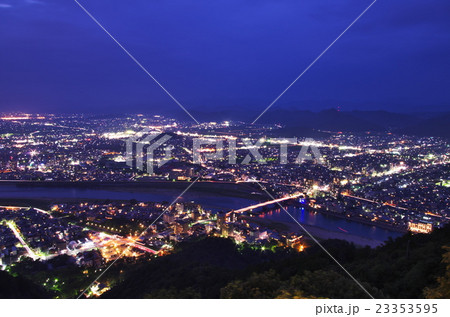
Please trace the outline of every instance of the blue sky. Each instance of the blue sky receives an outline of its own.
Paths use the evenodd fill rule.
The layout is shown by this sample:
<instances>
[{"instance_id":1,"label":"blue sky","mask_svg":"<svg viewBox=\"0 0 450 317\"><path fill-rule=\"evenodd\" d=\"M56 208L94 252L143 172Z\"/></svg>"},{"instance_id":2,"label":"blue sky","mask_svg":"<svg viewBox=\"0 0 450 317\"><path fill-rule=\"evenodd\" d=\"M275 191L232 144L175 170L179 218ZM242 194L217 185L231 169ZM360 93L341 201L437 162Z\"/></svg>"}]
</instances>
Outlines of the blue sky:
<instances>
[{"instance_id":1,"label":"blue sky","mask_svg":"<svg viewBox=\"0 0 450 317\"><path fill-rule=\"evenodd\" d=\"M121 0L79 0L186 108L199 110L242 109L260 112L304 70L372 1L363 0L214 0ZM71 0L0 0L0 111L16 110L50 112L156 112L161 109L178 111L177 105L121 51L119 47ZM340 106L342 110L443 111L450 109L450 2L446 0L421 1L417 0L386 1L378 0L368 12L285 94L274 107L318 110Z\"/></svg>"}]
</instances>

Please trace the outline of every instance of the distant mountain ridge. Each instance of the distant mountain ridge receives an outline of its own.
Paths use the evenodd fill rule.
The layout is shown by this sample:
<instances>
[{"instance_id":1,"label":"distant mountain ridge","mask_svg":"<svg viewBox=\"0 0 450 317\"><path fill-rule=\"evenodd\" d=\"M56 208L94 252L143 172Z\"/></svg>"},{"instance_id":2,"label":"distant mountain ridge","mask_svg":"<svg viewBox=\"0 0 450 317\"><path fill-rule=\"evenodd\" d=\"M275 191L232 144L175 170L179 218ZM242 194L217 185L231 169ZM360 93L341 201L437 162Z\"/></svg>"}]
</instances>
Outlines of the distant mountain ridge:
<instances>
[{"instance_id":1,"label":"distant mountain ridge","mask_svg":"<svg viewBox=\"0 0 450 317\"><path fill-rule=\"evenodd\" d=\"M450 111L449 113L445 113L435 117L421 121L419 123L400 129L396 131L397 133L418 135L419 136L438 136L448 138L450 138Z\"/></svg>"},{"instance_id":2,"label":"distant mountain ridge","mask_svg":"<svg viewBox=\"0 0 450 317\"><path fill-rule=\"evenodd\" d=\"M401 113L382 110L363 111L359 110L347 111L340 111L336 109L329 109L316 112L308 110L287 109L274 107L259 118L257 124L279 124L285 127L277 132L281 135L292 136L320 136L320 131L345 132L391 132L401 134L450 138L450 112L434 113ZM190 110L189 112L200 122L208 122L239 121L251 123L257 118L258 112L240 108L227 110L208 111ZM160 113L165 116L172 117L185 122L192 122L185 112L178 111L168 113ZM103 118L120 117L124 114L106 115Z\"/></svg>"},{"instance_id":3,"label":"distant mountain ridge","mask_svg":"<svg viewBox=\"0 0 450 317\"><path fill-rule=\"evenodd\" d=\"M439 113L435 114L425 113L400 113L378 110L380 111L339 111L335 109L329 109L316 112L305 110L298 110L278 108L267 111L257 122L260 124L280 124L285 126L285 130L279 131L283 134L289 133L314 134L313 131L354 132L363 132L367 131L380 132L389 132L422 136L434 136L450 138L450 113ZM251 122L256 119L250 111L229 111L204 112L196 111L191 112L199 121L203 122L233 120Z\"/></svg>"}]
</instances>

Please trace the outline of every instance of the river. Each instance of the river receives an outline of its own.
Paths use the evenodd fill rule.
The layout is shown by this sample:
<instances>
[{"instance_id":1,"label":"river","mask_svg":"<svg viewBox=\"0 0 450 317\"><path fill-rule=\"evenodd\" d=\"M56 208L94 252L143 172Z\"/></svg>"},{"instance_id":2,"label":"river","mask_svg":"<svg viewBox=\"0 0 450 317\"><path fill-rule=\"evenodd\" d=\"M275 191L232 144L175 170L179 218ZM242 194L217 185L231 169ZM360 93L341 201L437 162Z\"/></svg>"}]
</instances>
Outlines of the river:
<instances>
[{"instance_id":1,"label":"river","mask_svg":"<svg viewBox=\"0 0 450 317\"><path fill-rule=\"evenodd\" d=\"M373 247L379 245L390 237L394 239L404 234L402 233L387 229L338 217L308 210L307 208L288 207L287 210L299 223L305 226L308 231L316 237L325 239L330 238L335 238L349 241L359 245L368 245ZM291 228L299 227L290 216L284 210L276 209L260 215L261 219L289 224ZM291 224L295 224L293 227Z\"/></svg>"},{"instance_id":2,"label":"river","mask_svg":"<svg viewBox=\"0 0 450 317\"><path fill-rule=\"evenodd\" d=\"M146 191L127 189L122 187L105 189L95 188L72 187L67 185L59 187L35 186L37 185L27 186L12 184L0 184L0 198L11 199L105 199L127 200L134 199L141 201L166 201L171 202L175 200L182 190L176 189L153 189ZM377 246L390 237L394 238L403 235L395 231L320 213L310 211L304 208L289 207L288 210L297 221L311 229L323 238L336 238L348 240L357 244ZM215 193L204 192L192 190L187 192L180 198L179 202L194 202L202 205L205 209L218 210L229 210L241 208L255 204L254 200L245 198L226 196ZM282 210L277 209L260 215L262 219L288 224L293 228L298 225Z\"/></svg>"}]
</instances>

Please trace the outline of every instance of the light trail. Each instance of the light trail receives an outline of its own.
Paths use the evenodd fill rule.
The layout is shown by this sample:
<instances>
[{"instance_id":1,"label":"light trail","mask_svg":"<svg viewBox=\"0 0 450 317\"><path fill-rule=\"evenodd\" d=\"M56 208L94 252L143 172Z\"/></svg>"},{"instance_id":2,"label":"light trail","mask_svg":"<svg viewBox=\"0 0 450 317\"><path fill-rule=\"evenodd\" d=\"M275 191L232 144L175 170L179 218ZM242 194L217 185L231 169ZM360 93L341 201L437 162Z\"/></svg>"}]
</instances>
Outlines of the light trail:
<instances>
[{"instance_id":1,"label":"light trail","mask_svg":"<svg viewBox=\"0 0 450 317\"><path fill-rule=\"evenodd\" d=\"M450 217L445 216L430 212L425 212L426 215L435 217L442 218L449 220L450 220Z\"/></svg>"}]
</instances>

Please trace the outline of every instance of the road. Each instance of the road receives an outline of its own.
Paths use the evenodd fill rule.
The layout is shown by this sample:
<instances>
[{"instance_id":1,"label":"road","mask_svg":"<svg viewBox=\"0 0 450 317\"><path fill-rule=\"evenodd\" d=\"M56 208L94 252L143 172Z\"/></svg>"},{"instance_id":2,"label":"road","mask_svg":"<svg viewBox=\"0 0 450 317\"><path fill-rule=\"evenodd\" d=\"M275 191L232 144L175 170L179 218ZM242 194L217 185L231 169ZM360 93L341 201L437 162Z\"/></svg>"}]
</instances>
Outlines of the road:
<instances>
[{"instance_id":1,"label":"road","mask_svg":"<svg viewBox=\"0 0 450 317\"><path fill-rule=\"evenodd\" d=\"M343 196L348 197L355 199L364 201L372 203L382 205L380 204L385 205L390 206L390 207L402 210L409 211L409 209L402 207L396 206L391 204L378 202L373 200L371 200L364 198L356 196L354 196L347 194L342 194Z\"/></svg>"},{"instance_id":2,"label":"road","mask_svg":"<svg viewBox=\"0 0 450 317\"><path fill-rule=\"evenodd\" d=\"M39 258L34 252L28 245L23 238L21 234L17 228L16 227L15 223L11 221L8 221L7 224L8 226L13 232L16 237L20 242L26 250L29 256L34 260L38 259Z\"/></svg>"},{"instance_id":3,"label":"road","mask_svg":"<svg viewBox=\"0 0 450 317\"><path fill-rule=\"evenodd\" d=\"M39 212L49 215L50 218L53 218L50 213L51 212L47 211L34 207L28 206L29 207L21 206L0 206L0 208L3 208L9 210L18 210L27 209L31 209L31 208Z\"/></svg>"}]
</instances>

